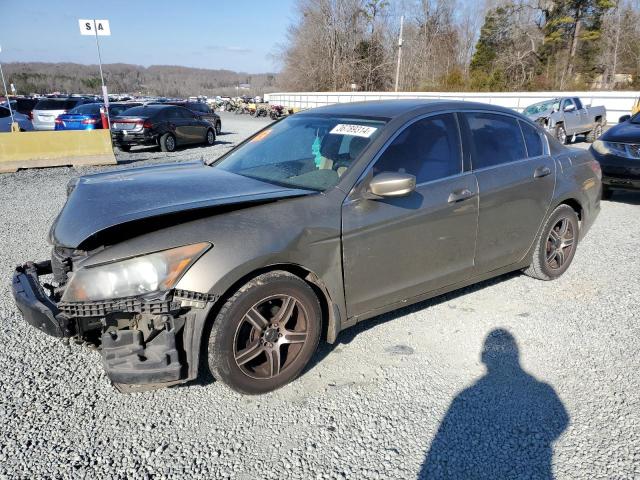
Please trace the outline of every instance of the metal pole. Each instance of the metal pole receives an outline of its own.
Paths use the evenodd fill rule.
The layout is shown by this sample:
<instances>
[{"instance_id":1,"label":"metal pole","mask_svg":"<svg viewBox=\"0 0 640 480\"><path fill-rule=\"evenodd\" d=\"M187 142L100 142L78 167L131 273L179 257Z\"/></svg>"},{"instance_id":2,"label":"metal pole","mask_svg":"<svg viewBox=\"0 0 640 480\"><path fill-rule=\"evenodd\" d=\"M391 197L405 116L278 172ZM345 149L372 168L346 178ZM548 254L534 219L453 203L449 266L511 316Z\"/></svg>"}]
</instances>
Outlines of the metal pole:
<instances>
[{"instance_id":1,"label":"metal pole","mask_svg":"<svg viewBox=\"0 0 640 480\"><path fill-rule=\"evenodd\" d=\"M395 87L394 91L396 92L398 91L399 79L401 60L401 55L403 39L402 40L403 28L403 24L404 16L401 16L400 30L398 42L398 55L396 72L395 81Z\"/></svg>"},{"instance_id":2,"label":"metal pole","mask_svg":"<svg viewBox=\"0 0 640 480\"><path fill-rule=\"evenodd\" d=\"M10 112L11 120L12 125L14 122L14 118L13 113L8 95L5 79L2 70L1 62L0 64L0 75L2 78L2 80L4 88L5 96L7 100L7 104Z\"/></svg>"},{"instance_id":3,"label":"metal pole","mask_svg":"<svg viewBox=\"0 0 640 480\"><path fill-rule=\"evenodd\" d=\"M96 42L97 51L99 62L99 66L103 95L105 90L105 84L103 75L101 55L98 38L97 29L97 24L94 18L93 20L94 28L94 34ZM108 125L109 131L111 127L110 121L110 117L107 104L105 106L105 113L107 117Z\"/></svg>"}]
</instances>

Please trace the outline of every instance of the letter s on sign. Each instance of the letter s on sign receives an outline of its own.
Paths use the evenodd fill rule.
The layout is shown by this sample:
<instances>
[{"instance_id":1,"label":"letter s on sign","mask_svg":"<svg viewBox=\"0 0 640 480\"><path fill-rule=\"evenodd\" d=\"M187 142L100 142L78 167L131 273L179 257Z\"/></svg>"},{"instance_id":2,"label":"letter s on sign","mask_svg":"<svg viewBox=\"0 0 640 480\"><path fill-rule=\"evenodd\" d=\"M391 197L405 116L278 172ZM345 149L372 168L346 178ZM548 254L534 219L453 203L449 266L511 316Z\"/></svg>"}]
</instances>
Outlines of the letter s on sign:
<instances>
[{"instance_id":1,"label":"letter s on sign","mask_svg":"<svg viewBox=\"0 0 640 480\"><path fill-rule=\"evenodd\" d=\"M86 22L85 25L85 30L87 31L91 31L91 24L88 22Z\"/></svg>"}]
</instances>

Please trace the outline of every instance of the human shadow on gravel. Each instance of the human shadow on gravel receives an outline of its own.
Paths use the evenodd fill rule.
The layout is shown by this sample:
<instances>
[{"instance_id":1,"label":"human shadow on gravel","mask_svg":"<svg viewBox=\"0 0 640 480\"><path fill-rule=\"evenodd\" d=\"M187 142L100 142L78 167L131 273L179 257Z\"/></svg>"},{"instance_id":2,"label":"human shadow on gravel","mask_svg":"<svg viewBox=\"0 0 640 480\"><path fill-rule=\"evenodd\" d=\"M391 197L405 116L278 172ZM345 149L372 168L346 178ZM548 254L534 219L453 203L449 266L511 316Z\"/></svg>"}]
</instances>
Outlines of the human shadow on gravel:
<instances>
[{"instance_id":1,"label":"human shadow on gravel","mask_svg":"<svg viewBox=\"0 0 640 480\"><path fill-rule=\"evenodd\" d=\"M551 386L536 379L521 368L517 343L514 337L505 329L495 329L486 336L481 358L487 369L486 374L474 384L457 395L452 402L432 442L417 479L511 479L518 478L553 479L552 463L553 443L568 426L569 417L559 397Z\"/></svg>"}]
</instances>

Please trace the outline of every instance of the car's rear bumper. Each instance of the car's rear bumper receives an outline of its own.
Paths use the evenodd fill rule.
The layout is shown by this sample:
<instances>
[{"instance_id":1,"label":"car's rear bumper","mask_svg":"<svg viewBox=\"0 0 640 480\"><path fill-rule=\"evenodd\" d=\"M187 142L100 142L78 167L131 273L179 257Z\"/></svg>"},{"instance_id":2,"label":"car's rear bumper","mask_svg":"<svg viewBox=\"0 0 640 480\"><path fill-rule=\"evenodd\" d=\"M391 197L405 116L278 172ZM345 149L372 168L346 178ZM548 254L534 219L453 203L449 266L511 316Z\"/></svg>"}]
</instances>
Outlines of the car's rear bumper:
<instances>
[{"instance_id":1,"label":"car's rear bumper","mask_svg":"<svg viewBox=\"0 0 640 480\"><path fill-rule=\"evenodd\" d=\"M14 271L12 282L12 292L17 306L27 323L54 337L68 338L74 334L73 323L65 314L61 312L57 305L45 292L39 280L39 276L52 273L50 261L36 263L29 262Z\"/></svg>"},{"instance_id":2,"label":"car's rear bumper","mask_svg":"<svg viewBox=\"0 0 640 480\"><path fill-rule=\"evenodd\" d=\"M116 146L123 145L131 145L129 146L141 145L148 146L157 145L157 136L144 132L127 132L126 134L121 131L117 131L112 133L112 138L113 142Z\"/></svg>"}]
</instances>

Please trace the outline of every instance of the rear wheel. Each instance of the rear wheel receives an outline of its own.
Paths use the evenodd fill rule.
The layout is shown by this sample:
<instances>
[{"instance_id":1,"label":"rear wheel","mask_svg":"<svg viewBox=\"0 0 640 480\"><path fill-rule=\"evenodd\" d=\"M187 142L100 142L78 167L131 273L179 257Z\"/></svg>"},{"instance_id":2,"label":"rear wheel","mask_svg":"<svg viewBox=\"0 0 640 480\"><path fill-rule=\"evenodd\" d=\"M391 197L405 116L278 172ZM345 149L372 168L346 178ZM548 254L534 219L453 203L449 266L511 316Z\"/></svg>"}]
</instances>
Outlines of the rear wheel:
<instances>
[{"instance_id":1,"label":"rear wheel","mask_svg":"<svg viewBox=\"0 0 640 480\"><path fill-rule=\"evenodd\" d=\"M117 148L123 152L129 152L131 150L131 146L129 145L122 145Z\"/></svg>"},{"instance_id":2,"label":"rear wheel","mask_svg":"<svg viewBox=\"0 0 640 480\"><path fill-rule=\"evenodd\" d=\"M609 187L605 185L603 185L602 188L602 199L606 200L610 200L612 198L613 194L613 190Z\"/></svg>"},{"instance_id":3,"label":"rear wheel","mask_svg":"<svg viewBox=\"0 0 640 480\"><path fill-rule=\"evenodd\" d=\"M586 141L590 143L592 143L596 140L602 135L603 127L601 123L597 123L592 130L587 133L586 137Z\"/></svg>"},{"instance_id":4,"label":"rear wheel","mask_svg":"<svg viewBox=\"0 0 640 480\"><path fill-rule=\"evenodd\" d=\"M525 270L525 274L541 280L552 280L559 277L567 270L573 259L577 245L579 233L579 225L577 213L569 206L564 204L557 207L550 215L537 239L531 265Z\"/></svg>"},{"instance_id":5,"label":"rear wheel","mask_svg":"<svg viewBox=\"0 0 640 480\"><path fill-rule=\"evenodd\" d=\"M221 133L221 122L216 122L215 129L216 136L219 136Z\"/></svg>"},{"instance_id":6,"label":"rear wheel","mask_svg":"<svg viewBox=\"0 0 640 480\"><path fill-rule=\"evenodd\" d=\"M321 329L321 309L318 299L310 286L297 276L283 271L275 271L260 275L240 288L222 307L213 324L208 343L208 363L213 376L239 392L247 394L261 394L280 388L297 377L311 358L317 347Z\"/></svg>"},{"instance_id":7,"label":"rear wheel","mask_svg":"<svg viewBox=\"0 0 640 480\"><path fill-rule=\"evenodd\" d=\"M205 140L206 145L210 146L214 145L215 141L215 137L216 137L213 129L208 129L207 132Z\"/></svg>"},{"instance_id":8,"label":"rear wheel","mask_svg":"<svg viewBox=\"0 0 640 480\"><path fill-rule=\"evenodd\" d=\"M164 133L160 138L160 145L161 151L166 152L171 152L175 151L176 145L176 141L174 136L170 133Z\"/></svg>"}]
</instances>

